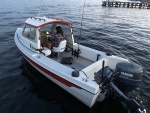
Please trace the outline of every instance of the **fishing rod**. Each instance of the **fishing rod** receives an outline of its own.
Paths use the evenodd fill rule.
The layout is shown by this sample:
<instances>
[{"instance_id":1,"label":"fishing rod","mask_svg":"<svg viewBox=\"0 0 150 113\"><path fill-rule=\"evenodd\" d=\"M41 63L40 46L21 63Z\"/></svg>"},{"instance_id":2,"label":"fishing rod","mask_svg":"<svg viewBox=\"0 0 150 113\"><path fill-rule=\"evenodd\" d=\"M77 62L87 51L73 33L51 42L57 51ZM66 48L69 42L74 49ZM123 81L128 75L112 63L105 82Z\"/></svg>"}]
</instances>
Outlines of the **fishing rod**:
<instances>
[{"instance_id":1,"label":"fishing rod","mask_svg":"<svg viewBox=\"0 0 150 113\"><path fill-rule=\"evenodd\" d=\"M81 35L82 25L84 12L85 2L87 0L84 0L83 11L82 9L83 13L82 11L81 23L80 26L81 24L80 30L80 34L78 40L78 53L80 51L79 48Z\"/></svg>"},{"instance_id":2,"label":"fishing rod","mask_svg":"<svg viewBox=\"0 0 150 113\"><path fill-rule=\"evenodd\" d=\"M80 34L78 40L78 47L76 51L76 48L73 52L72 50L72 55L77 56L77 59L79 57L79 53L81 53L79 48L81 35L82 25L84 12L85 2L87 0L84 0L83 10L81 11L83 11L82 14L81 21L80 26L81 24L80 30Z\"/></svg>"}]
</instances>

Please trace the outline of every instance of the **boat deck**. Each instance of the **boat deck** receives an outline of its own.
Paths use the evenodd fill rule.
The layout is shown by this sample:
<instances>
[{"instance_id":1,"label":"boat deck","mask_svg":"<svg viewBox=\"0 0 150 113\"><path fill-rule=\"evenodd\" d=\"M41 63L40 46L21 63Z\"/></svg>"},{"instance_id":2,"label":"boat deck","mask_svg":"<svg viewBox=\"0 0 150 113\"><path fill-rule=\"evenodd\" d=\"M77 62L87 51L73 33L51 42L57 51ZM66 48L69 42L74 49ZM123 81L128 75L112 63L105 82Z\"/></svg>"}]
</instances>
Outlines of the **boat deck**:
<instances>
[{"instance_id":1,"label":"boat deck","mask_svg":"<svg viewBox=\"0 0 150 113\"><path fill-rule=\"evenodd\" d=\"M59 59L58 57L50 58L56 61L57 62L62 62L60 61L64 58L71 57L73 58L73 63L71 64L62 64L73 69L77 70L77 71L81 70L95 62L92 61L82 57L77 57L79 58L72 56L72 52L71 51L69 52L63 51L65 52L59 53Z\"/></svg>"}]
</instances>

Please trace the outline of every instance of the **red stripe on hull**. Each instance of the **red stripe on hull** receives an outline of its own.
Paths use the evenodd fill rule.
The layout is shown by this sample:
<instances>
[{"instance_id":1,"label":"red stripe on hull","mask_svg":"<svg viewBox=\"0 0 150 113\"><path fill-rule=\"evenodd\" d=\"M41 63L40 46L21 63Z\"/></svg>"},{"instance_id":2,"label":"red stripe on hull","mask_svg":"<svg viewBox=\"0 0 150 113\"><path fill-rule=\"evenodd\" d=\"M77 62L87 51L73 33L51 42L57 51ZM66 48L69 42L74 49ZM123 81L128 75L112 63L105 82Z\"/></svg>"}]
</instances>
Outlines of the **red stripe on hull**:
<instances>
[{"instance_id":1,"label":"red stripe on hull","mask_svg":"<svg viewBox=\"0 0 150 113\"><path fill-rule=\"evenodd\" d=\"M45 73L47 74L58 81L69 87L75 87L79 89L83 89L82 88L64 79L49 71L38 64L33 61L24 54L21 52L23 56L27 59L35 66L41 70Z\"/></svg>"}]
</instances>

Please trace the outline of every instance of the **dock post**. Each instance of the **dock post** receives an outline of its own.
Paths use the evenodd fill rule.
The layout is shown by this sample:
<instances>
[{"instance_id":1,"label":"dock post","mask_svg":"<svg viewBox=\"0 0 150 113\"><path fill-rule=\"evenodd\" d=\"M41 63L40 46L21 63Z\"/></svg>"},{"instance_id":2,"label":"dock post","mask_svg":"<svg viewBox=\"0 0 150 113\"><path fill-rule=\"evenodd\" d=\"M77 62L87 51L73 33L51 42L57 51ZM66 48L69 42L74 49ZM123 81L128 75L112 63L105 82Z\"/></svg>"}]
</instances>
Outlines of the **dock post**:
<instances>
[{"instance_id":1,"label":"dock post","mask_svg":"<svg viewBox=\"0 0 150 113\"><path fill-rule=\"evenodd\" d=\"M125 1L123 4L123 7L125 7Z\"/></svg>"},{"instance_id":2,"label":"dock post","mask_svg":"<svg viewBox=\"0 0 150 113\"><path fill-rule=\"evenodd\" d=\"M147 9L150 9L150 4L148 4Z\"/></svg>"},{"instance_id":3,"label":"dock post","mask_svg":"<svg viewBox=\"0 0 150 113\"><path fill-rule=\"evenodd\" d=\"M140 3L139 6L140 9L142 7L142 3Z\"/></svg>"},{"instance_id":4,"label":"dock post","mask_svg":"<svg viewBox=\"0 0 150 113\"><path fill-rule=\"evenodd\" d=\"M129 1L127 4L127 8L129 8Z\"/></svg>"},{"instance_id":5,"label":"dock post","mask_svg":"<svg viewBox=\"0 0 150 113\"><path fill-rule=\"evenodd\" d=\"M102 6L106 6L106 2L104 0L102 3Z\"/></svg>"}]
</instances>

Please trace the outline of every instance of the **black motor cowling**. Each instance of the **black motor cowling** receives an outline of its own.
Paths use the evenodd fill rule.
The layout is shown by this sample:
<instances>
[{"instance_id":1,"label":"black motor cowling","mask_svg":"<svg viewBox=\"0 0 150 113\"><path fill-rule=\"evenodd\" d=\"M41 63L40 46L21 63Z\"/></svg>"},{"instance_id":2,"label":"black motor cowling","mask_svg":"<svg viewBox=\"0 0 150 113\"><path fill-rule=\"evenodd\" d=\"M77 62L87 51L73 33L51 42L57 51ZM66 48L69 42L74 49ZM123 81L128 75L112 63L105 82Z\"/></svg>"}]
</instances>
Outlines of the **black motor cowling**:
<instances>
[{"instance_id":1,"label":"black motor cowling","mask_svg":"<svg viewBox=\"0 0 150 113\"><path fill-rule=\"evenodd\" d=\"M118 87L123 93L127 93L135 89L140 86L140 85L142 81L143 75L143 71L142 67L134 63L124 62L120 62L116 65L115 76L115 81L118 83Z\"/></svg>"}]
</instances>

